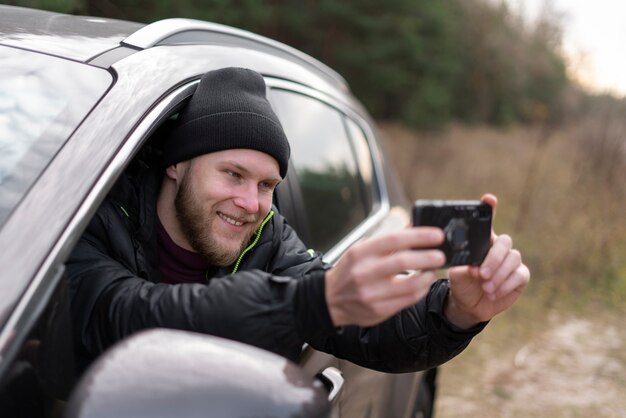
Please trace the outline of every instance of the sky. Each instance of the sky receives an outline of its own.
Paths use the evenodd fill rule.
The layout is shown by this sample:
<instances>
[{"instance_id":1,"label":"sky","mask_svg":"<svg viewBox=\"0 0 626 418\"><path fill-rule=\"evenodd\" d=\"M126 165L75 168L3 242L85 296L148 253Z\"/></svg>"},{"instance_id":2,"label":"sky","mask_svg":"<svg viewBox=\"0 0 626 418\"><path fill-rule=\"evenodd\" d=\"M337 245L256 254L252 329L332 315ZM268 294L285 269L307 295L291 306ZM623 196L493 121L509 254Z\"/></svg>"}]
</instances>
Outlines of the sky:
<instances>
[{"instance_id":1,"label":"sky","mask_svg":"<svg viewBox=\"0 0 626 418\"><path fill-rule=\"evenodd\" d=\"M585 86L597 92L611 92L620 96L626 96L626 1L620 0L504 0L516 10L522 11L524 16L532 20L543 8L547 4L561 16L564 31L563 44L564 52L570 66L571 74Z\"/></svg>"}]
</instances>

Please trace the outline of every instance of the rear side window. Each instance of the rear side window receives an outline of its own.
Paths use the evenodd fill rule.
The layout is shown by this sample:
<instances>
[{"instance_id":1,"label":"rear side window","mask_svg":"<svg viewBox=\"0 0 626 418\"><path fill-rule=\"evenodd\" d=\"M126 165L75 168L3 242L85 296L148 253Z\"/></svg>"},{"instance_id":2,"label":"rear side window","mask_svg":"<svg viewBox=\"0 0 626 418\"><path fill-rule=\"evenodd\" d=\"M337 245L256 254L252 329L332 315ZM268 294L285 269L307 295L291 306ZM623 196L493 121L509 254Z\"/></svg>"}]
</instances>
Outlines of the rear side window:
<instances>
[{"instance_id":1,"label":"rear side window","mask_svg":"<svg viewBox=\"0 0 626 418\"><path fill-rule=\"evenodd\" d=\"M357 126L349 126L345 116L334 108L316 99L295 93L278 90L273 90L271 97L290 142L292 152L291 157L302 195L302 209L305 213L306 233L302 234L307 240L307 245L317 250L327 251L366 218L372 207L372 176L370 152L362 148L363 142L358 145L352 144L348 131L354 129L363 134ZM360 171L366 171L358 159L369 159L369 168L365 181Z\"/></svg>"}]
</instances>

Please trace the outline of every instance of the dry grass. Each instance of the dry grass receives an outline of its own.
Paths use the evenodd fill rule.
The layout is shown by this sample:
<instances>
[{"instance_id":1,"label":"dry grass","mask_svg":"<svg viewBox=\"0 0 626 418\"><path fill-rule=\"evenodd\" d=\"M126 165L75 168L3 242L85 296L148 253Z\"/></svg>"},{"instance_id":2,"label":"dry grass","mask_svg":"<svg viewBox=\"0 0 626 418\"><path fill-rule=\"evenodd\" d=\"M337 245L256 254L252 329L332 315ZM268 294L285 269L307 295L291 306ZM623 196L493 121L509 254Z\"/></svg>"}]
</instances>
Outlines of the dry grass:
<instances>
[{"instance_id":1,"label":"dry grass","mask_svg":"<svg viewBox=\"0 0 626 418\"><path fill-rule=\"evenodd\" d=\"M514 128L504 131L491 128L454 126L439 134L419 134L394 124L382 124L381 129L389 144L389 151L405 183L406 191L411 198L476 199L486 192L498 195L499 203L495 225L497 232L512 234L533 274L533 281L548 300L561 299L573 304L580 300L580 296L616 306L625 305L626 299L626 232L626 163L615 172L612 185L589 164L587 148L580 137L582 126L558 129L548 135L540 128Z\"/></svg>"},{"instance_id":2,"label":"dry grass","mask_svg":"<svg viewBox=\"0 0 626 418\"><path fill-rule=\"evenodd\" d=\"M622 320L626 307L626 154L616 158L615 153L626 150L626 134L620 137L621 151L614 140L606 141L606 130L593 121L583 121L578 124L547 133L539 128L514 128L503 130L481 127L454 126L438 134L415 133L395 124L381 124L381 130L390 146L388 150L405 182L405 188L411 198L474 199L488 191L500 197L495 230L510 233L532 272L531 286L513 308L494 320L467 350L442 368L437 401L437 417L516 417L539 416L562 417L626 417L626 335ZM613 165L608 170L605 161ZM611 147L602 149L607 142Z\"/></svg>"}]
</instances>

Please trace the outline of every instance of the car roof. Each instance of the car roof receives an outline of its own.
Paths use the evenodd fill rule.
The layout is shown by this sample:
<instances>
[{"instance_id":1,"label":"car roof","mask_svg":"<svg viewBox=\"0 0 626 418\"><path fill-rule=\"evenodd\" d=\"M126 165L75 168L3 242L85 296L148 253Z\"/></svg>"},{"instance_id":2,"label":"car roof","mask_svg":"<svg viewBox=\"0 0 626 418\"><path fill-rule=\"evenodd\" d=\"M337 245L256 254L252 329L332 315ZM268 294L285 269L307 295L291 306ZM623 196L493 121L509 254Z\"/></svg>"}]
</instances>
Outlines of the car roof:
<instances>
[{"instance_id":1,"label":"car roof","mask_svg":"<svg viewBox=\"0 0 626 418\"><path fill-rule=\"evenodd\" d=\"M0 44L17 47L84 62L106 51L119 46L122 40L145 25L121 20L69 15L33 9L12 6L0 5Z\"/></svg>"},{"instance_id":2,"label":"car roof","mask_svg":"<svg viewBox=\"0 0 626 418\"><path fill-rule=\"evenodd\" d=\"M219 45L251 49L296 62L327 81L340 91L348 92L349 88L343 77L321 62L298 50L282 43L247 31L220 24L190 19L175 18L158 21L147 25L128 21L95 17L70 15L14 6L0 5L0 44L34 51L83 62L94 62L99 66L109 66L133 52L163 45ZM114 53L120 49L124 49L124 53Z\"/></svg>"}]
</instances>

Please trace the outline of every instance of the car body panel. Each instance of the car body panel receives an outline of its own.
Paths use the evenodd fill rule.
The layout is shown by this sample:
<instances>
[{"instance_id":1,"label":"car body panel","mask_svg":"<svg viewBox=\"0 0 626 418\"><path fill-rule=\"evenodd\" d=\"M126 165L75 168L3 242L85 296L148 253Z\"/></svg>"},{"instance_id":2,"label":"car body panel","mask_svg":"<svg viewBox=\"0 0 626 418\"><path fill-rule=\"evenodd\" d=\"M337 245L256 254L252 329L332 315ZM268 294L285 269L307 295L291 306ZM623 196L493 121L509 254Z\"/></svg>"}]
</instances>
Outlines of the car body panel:
<instances>
[{"instance_id":1,"label":"car body panel","mask_svg":"<svg viewBox=\"0 0 626 418\"><path fill-rule=\"evenodd\" d=\"M300 64L318 73L321 77L329 79L334 83L341 86L347 92L347 86L345 80L337 73L329 67L296 49L284 44L251 32L216 23L191 19L171 18L159 21L138 30L124 40L121 44L139 49L145 49L160 45L216 44L226 46L232 46L266 52L269 55L286 57L291 61L296 61Z\"/></svg>"},{"instance_id":2,"label":"car body panel","mask_svg":"<svg viewBox=\"0 0 626 418\"><path fill-rule=\"evenodd\" d=\"M108 50L119 46L120 42L130 34L144 26L143 24L111 19L82 16L72 16L39 10L0 5L0 44L15 46L65 58L84 62Z\"/></svg>"}]
</instances>

